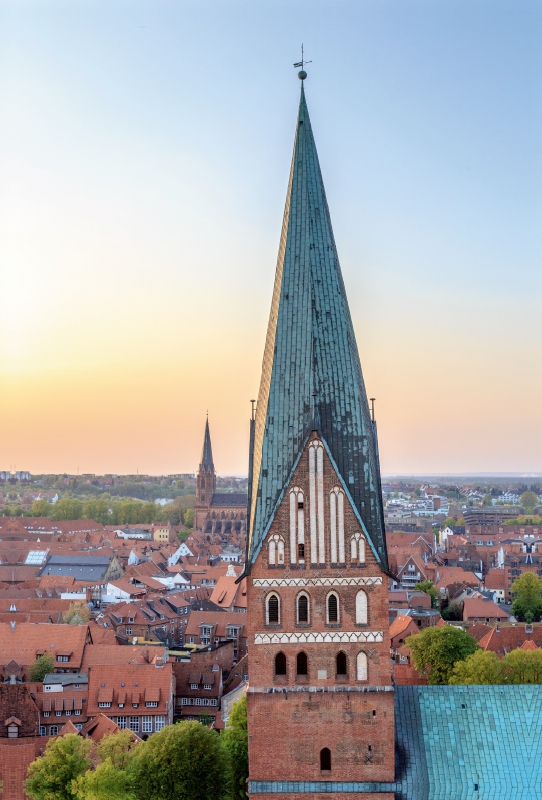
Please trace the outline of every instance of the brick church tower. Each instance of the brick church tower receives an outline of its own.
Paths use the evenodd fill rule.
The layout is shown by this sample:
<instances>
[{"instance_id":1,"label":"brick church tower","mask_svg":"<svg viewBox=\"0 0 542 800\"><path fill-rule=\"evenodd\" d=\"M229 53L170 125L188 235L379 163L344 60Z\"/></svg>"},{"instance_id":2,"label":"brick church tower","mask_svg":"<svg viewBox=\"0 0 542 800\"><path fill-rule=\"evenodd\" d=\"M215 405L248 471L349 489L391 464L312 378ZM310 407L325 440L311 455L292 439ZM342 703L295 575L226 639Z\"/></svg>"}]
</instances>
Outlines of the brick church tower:
<instances>
[{"instance_id":1,"label":"brick church tower","mask_svg":"<svg viewBox=\"0 0 542 800\"><path fill-rule=\"evenodd\" d=\"M388 800L394 798L394 703L388 637L387 560L375 422L371 417L302 83L297 126L256 415L252 422L249 487L249 533L247 553L250 684L248 691L249 795L252 799L279 798L378 798Z\"/></svg>"},{"instance_id":2,"label":"brick church tower","mask_svg":"<svg viewBox=\"0 0 542 800\"><path fill-rule=\"evenodd\" d=\"M205 428L201 459L196 477L195 529L201 528L201 522L207 514L210 507L213 496L216 491L216 476L213 459L208 417L207 417Z\"/></svg>"}]
</instances>

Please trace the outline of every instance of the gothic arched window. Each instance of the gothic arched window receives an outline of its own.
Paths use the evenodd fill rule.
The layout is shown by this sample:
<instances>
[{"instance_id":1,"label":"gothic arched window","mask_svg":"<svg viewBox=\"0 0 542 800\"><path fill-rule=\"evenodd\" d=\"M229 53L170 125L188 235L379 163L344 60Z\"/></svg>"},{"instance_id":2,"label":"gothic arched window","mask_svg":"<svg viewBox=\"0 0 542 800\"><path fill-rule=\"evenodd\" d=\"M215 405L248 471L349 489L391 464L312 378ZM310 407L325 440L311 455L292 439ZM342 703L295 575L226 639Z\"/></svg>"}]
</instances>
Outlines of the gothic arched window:
<instances>
[{"instance_id":1,"label":"gothic arched window","mask_svg":"<svg viewBox=\"0 0 542 800\"><path fill-rule=\"evenodd\" d=\"M280 600L277 594L274 593L267 596L266 602L267 620L267 624L280 624Z\"/></svg>"},{"instance_id":2,"label":"gothic arched window","mask_svg":"<svg viewBox=\"0 0 542 800\"><path fill-rule=\"evenodd\" d=\"M327 600L327 623L330 624L339 623L339 599L336 593L333 592L328 595Z\"/></svg>"},{"instance_id":3,"label":"gothic arched window","mask_svg":"<svg viewBox=\"0 0 542 800\"><path fill-rule=\"evenodd\" d=\"M358 653L357 660L357 674L356 676L358 681L366 681L368 678L368 673L367 656L365 652L362 651Z\"/></svg>"},{"instance_id":4,"label":"gothic arched window","mask_svg":"<svg viewBox=\"0 0 542 800\"><path fill-rule=\"evenodd\" d=\"M270 538L268 547L269 553L269 565L271 566L284 564L284 538L276 534Z\"/></svg>"},{"instance_id":5,"label":"gothic arched window","mask_svg":"<svg viewBox=\"0 0 542 800\"><path fill-rule=\"evenodd\" d=\"M320 752L320 769L323 771L331 771L331 752L329 748L323 748Z\"/></svg>"},{"instance_id":6,"label":"gothic arched window","mask_svg":"<svg viewBox=\"0 0 542 800\"><path fill-rule=\"evenodd\" d=\"M290 490L290 558L291 564L295 564L299 560L303 564L305 557L305 537L304 506L304 496L303 492L299 487L295 486Z\"/></svg>"},{"instance_id":7,"label":"gothic arched window","mask_svg":"<svg viewBox=\"0 0 542 800\"><path fill-rule=\"evenodd\" d=\"M275 675L285 676L287 673L287 662L285 654L283 652L279 652L275 657Z\"/></svg>"},{"instance_id":8,"label":"gothic arched window","mask_svg":"<svg viewBox=\"0 0 542 800\"><path fill-rule=\"evenodd\" d=\"M351 539L350 546L351 544L351 560L353 563L364 564L365 562L365 537L360 533L356 533Z\"/></svg>"},{"instance_id":9,"label":"gothic arched window","mask_svg":"<svg viewBox=\"0 0 542 800\"><path fill-rule=\"evenodd\" d=\"M346 654L341 650L336 657L336 675L347 675L347 659Z\"/></svg>"},{"instance_id":10,"label":"gothic arched window","mask_svg":"<svg viewBox=\"0 0 542 800\"><path fill-rule=\"evenodd\" d=\"M308 661L306 653L301 652L297 654L296 663L296 671L297 675L308 675Z\"/></svg>"},{"instance_id":11,"label":"gothic arched window","mask_svg":"<svg viewBox=\"0 0 542 800\"><path fill-rule=\"evenodd\" d=\"M309 623L309 599L307 594L303 593L298 596L297 601L297 623Z\"/></svg>"},{"instance_id":12,"label":"gothic arched window","mask_svg":"<svg viewBox=\"0 0 542 800\"><path fill-rule=\"evenodd\" d=\"M341 563L345 563L345 545L344 522L344 492L337 486L330 491L330 546L331 562L334 564Z\"/></svg>"},{"instance_id":13,"label":"gothic arched window","mask_svg":"<svg viewBox=\"0 0 542 800\"><path fill-rule=\"evenodd\" d=\"M368 604L367 595L364 590L359 590L356 596L356 624L366 624L368 620Z\"/></svg>"}]
</instances>

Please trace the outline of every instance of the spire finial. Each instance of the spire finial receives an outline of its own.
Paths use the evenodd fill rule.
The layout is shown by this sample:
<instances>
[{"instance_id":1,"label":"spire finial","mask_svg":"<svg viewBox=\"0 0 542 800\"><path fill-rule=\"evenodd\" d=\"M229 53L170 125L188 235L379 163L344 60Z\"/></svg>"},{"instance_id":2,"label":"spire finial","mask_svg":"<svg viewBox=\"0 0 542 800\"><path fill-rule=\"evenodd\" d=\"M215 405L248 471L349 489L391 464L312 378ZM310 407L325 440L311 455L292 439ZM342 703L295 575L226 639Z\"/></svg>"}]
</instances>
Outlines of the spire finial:
<instances>
[{"instance_id":1,"label":"spire finial","mask_svg":"<svg viewBox=\"0 0 542 800\"><path fill-rule=\"evenodd\" d=\"M293 64L294 68L302 67L298 75L299 79L303 81L307 78L307 74L304 69L304 65L308 63L312 63L312 61L304 61L304 48L302 43L301 47L302 55L301 61Z\"/></svg>"}]
</instances>

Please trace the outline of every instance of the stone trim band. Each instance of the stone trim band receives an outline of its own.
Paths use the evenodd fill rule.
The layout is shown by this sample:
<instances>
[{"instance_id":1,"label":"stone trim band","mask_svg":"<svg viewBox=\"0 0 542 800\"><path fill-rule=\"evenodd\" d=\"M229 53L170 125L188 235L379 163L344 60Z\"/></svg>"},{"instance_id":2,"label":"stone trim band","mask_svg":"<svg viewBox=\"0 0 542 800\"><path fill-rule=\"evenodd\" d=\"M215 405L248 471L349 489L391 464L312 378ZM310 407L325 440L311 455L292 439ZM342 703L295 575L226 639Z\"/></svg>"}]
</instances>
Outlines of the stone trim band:
<instances>
[{"instance_id":1,"label":"stone trim band","mask_svg":"<svg viewBox=\"0 0 542 800\"><path fill-rule=\"evenodd\" d=\"M279 794L324 793L362 793L371 794L400 792L402 788L401 783L393 782L343 782L321 781L301 781L297 782L291 781L249 781L249 794L260 794L275 793Z\"/></svg>"},{"instance_id":2,"label":"stone trim band","mask_svg":"<svg viewBox=\"0 0 542 800\"><path fill-rule=\"evenodd\" d=\"M389 685L381 686L367 686L351 685L329 686L309 686L304 685L300 686L285 686L257 687L251 686L247 687L247 692L257 694L288 693L297 693L301 692L308 693L371 693L394 692L394 686Z\"/></svg>"},{"instance_id":3,"label":"stone trim band","mask_svg":"<svg viewBox=\"0 0 542 800\"><path fill-rule=\"evenodd\" d=\"M318 643L378 643L383 641L383 631L373 631L335 632L331 631L327 632L295 631L297 632L269 633L256 633L254 636L254 645L271 644L295 644Z\"/></svg>"},{"instance_id":4,"label":"stone trim band","mask_svg":"<svg viewBox=\"0 0 542 800\"><path fill-rule=\"evenodd\" d=\"M355 577L349 578L339 577L335 578L331 577L313 577L291 578L257 578L253 579L253 586L266 589L272 587L321 586L357 586L368 585L373 586L382 584L382 577Z\"/></svg>"}]
</instances>

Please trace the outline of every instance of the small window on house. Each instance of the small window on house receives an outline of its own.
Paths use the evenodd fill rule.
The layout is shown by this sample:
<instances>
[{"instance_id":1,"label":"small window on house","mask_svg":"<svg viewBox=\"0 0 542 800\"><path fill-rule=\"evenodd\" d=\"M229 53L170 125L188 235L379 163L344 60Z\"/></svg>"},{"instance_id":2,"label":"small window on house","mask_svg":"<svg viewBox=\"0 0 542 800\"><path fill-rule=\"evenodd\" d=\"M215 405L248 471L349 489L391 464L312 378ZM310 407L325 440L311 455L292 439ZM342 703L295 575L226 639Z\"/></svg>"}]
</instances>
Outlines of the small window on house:
<instances>
[{"instance_id":1,"label":"small window on house","mask_svg":"<svg viewBox=\"0 0 542 800\"><path fill-rule=\"evenodd\" d=\"M320 769L323 771L331 771L331 752L329 748L323 748L320 752Z\"/></svg>"},{"instance_id":2,"label":"small window on house","mask_svg":"<svg viewBox=\"0 0 542 800\"><path fill-rule=\"evenodd\" d=\"M332 624L339 622L339 608L338 597L335 593L331 593L327 599L327 622Z\"/></svg>"},{"instance_id":3,"label":"small window on house","mask_svg":"<svg viewBox=\"0 0 542 800\"><path fill-rule=\"evenodd\" d=\"M297 619L298 623L309 623L309 602L308 598L306 594L302 594L298 596L297 603Z\"/></svg>"},{"instance_id":4,"label":"small window on house","mask_svg":"<svg viewBox=\"0 0 542 800\"><path fill-rule=\"evenodd\" d=\"M347 675L347 658L345 653L342 651L337 654L336 659L336 675Z\"/></svg>"},{"instance_id":5,"label":"small window on house","mask_svg":"<svg viewBox=\"0 0 542 800\"><path fill-rule=\"evenodd\" d=\"M305 556L305 547L304 543L299 543L298 546L298 556L300 560L304 560Z\"/></svg>"},{"instance_id":6,"label":"small window on house","mask_svg":"<svg viewBox=\"0 0 542 800\"><path fill-rule=\"evenodd\" d=\"M278 595L274 594L270 594L267 599L267 624L278 624L280 620L280 607Z\"/></svg>"},{"instance_id":7,"label":"small window on house","mask_svg":"<svg viewBox=\"0 0 542 800\"><path fill-rule=\"evenodd\" d=\"M297 675L308 675L308 661L306 653L301 652L297 654L296 663L296 669Z\"/></svg>"},{"instance_id":8,"label":"small window on house","mask_svg":"<svg viewBox=\"0 0 542 800\"><path fill-rule=\"evenodd\" d=\"M285 654L283 652L279 652L275 657L275 675L287 675L287 662Z\"/></svg>"}]
</instances>

